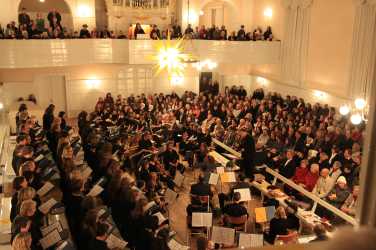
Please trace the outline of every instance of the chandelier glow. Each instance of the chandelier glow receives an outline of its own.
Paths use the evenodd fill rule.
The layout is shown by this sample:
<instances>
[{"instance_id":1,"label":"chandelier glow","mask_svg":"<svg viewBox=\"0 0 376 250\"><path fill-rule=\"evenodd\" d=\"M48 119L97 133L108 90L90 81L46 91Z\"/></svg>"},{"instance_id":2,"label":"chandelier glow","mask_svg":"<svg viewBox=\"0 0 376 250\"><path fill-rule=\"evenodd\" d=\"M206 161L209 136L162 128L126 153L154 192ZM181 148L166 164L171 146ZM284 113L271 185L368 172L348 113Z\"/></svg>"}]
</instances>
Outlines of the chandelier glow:
<instances>
[{"instance_id":1,"label":"chandelier glow","mask_svg":"<svg viewBox=\"0 0 376 250\"><path fill-rule=\"evenodd\" d=\"M183 47L184 37L180 39L173 43L172 44L171 40L169 36L168 39L164 41L159 41L157 48L157 55L153 58L157 63L158 68L155 74L159 74L161 71L166 70L170 80L173 76L176 77L184 77L185 62L191 60L192 56L188 54L183 54Z\"/></svg>"}]
</instances>

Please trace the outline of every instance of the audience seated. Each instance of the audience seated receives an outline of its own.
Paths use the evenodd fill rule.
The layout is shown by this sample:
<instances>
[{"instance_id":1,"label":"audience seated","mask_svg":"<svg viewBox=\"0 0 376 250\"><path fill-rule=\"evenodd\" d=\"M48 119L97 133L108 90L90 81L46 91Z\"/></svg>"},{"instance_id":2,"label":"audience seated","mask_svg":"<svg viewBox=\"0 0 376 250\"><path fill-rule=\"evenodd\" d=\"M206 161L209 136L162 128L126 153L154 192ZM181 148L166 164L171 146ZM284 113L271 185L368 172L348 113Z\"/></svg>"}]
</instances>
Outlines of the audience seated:
<instances>
[{"instance_id":1,"label":"audience seated","mask_svg":"<svg viewBox=\"0 0 376 250\"><path fill-rule=\"evenodd\" d=\"M181 97L175 93L121 97L113 98L110 93L97 101L93 112L80 112L78 119L78 130L66 123L64 115L54 116L54 104L48 107L43 117L43 128L29 116L19 120L19 125L12 165L18 177L14 181L14 193L12 199L12 240L24 239L23 235L30 232L32 249L40 249L41 229L44 216L35 208L45 201L36 193L46 182L46 176L60 176L54 184L61 192L62 198L58 201L64 206L71 233L79 249L108 249L106 241L115 226L119 237L129 242L129 247L137 250L166 248L167 231L160 231L169 226L169 220L160 221L160 214L166 215L167 207L174 200L167 200L166 192L181 192L182 188L175 179L187 171L200 172L198 182L190 187L191 200L186 209L188 219L196 212L220 211L216 203L217 197L226 222L231 222L225 218L246 216L249 211L240 203L240 194L235 189L251 188L255 172L264 174L267 180L271 177L262 169L258 170L252 166L268 166L346 213L353 215L357 202L359 176L362 150L361 145L363 126L355 127L345 119L336 120L336 110L325 105L305 103L302 99L289 96L285 98L276 93L266 93L258 88L249 97L243 87L228 87L224 93L218 94L216 86L209 84L208 88L198 95L186 91ZM217 171L218 164L211 155L213 137L225 142L228 146L241 153L242 159L227 164L240 166L240 173L236 183L219 195L214 185L208 184L207 175ZM297 206L287 213L283 207L278 207L275 216L271 221L269 233L265 233L265 239L272 244L277 235L288 235L288 229L295 230L300 227L297 218ZM331 220L331 213L319 206L317 213ZM96 195L91 194L93 187L104 189ZM209 36L217 36L216 29L204 33ZM93 172L85 177L85 168L90 168ZM305 200L300 195L293 193L296 199ZM174 26L175 31L179 33L179 27ZM256 34L267 36L258 30ZM110 214L113 221L109 222ZM43 159L37 159L41 154Z\"/></svg>"},{"instance_id":2,"label":"audience seated","mask_svg":"<svg viewBox=\"0 0 376 250\"><path fill-rule=\"evenodd\" d=\"M287 235L288 233L288 222L285 210L284 208L280 206L276 210L274 218L271 219L270 223L269 232L264 234L265 239L268 243L273 244L275 239L277 235Z\"/></svg>"}]
</instances>

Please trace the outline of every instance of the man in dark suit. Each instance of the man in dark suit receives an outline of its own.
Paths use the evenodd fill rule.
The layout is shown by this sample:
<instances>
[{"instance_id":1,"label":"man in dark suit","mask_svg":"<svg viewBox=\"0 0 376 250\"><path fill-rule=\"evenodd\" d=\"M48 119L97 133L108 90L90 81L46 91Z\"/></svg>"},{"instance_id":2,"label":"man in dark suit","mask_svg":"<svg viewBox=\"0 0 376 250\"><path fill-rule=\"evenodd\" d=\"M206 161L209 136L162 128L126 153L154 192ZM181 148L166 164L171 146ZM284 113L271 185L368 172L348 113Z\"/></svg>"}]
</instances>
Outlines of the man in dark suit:
<instances>
[{"instance_id":1,"label":"man in dark suit","mask_svg":"<svg viewBox=\"0 0 376 250\"><path fill-rule=\"evenodd\" d=\"M254 140L247 130L243 128L240 132L241 140L242 140L241 153L240 167L245 173L247 177L252 177L255 169L254 165L255 151L255 144Z\"/></svg>"},{"instance_id":2,"label":"man in dark suit","mask_svg":"<svg viewBox=\"0 0 376 250\"><path fill-rule=\"evenodd\" d=\"M279 171L281 175L285 177L290 179L291 178L294 176L297 165L294 156L294 151L290 149L286 153L287 160L280 166Z\"/></svg>"},{"instance_id":3,"label":"man in dark suit","mask_svg":"<svg viewBox=\"0 0 376 250\"><path fill-rule=\"evenodd\" d=\"M235 192L234 195L233 199L233 203L231 203L225 206L223 210L223 213L226 215L233 217L240 217L244 215L248 215L247 209L242 205L240 204L241 196L239 192Z\"/></svg>"},{"instance_id":4,"label":"man in dark suit","mask_svg":"<svg viewBox=\"0 0 376 250\"><path fill-rule=\"evenodd\" d=\"M199 178L199 182L191 186L191 193L192 195L203 196L212 196L213 193L212 192L209 184L204 183L204 179L205 179L203 175L200 175Z\"/></svg>"},{"instance_id":5,"label":"man in dark suit","mask_svg":"<svg viewBox=\"0 0 376 250\"><path fill-rule=\"evenodd\" d=\"M26 9L24 8L22 8L22 12L19 14L18 18L19 26L21 27L22 25L26 25L28 28L30 25L30 16L26 13Z\"/></svg>"}]
</instances>

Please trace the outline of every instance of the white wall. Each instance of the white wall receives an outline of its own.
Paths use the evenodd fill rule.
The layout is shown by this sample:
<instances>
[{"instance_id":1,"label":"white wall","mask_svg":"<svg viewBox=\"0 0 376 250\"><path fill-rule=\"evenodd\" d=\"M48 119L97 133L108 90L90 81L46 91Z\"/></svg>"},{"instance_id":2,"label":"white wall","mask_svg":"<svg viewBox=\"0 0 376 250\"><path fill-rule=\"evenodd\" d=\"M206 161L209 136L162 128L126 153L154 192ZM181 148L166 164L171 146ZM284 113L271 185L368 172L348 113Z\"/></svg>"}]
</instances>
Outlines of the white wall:
<instances>
[{"instance_id":1,"label":"white wall","mask_svg":"<svg viewBox=\"0 0 376 250\"><path fill-rule=\"evenodd\" d=\"M95 27L96 24L95 19L95 0L60 0L66 2L69 7L73 17L73 25L74 29L79 30L85 22L90 28ZM4 28L7 23L18 20L18 14L19 6L22 0L1 0L0 17L0 22ZM50 0L44 0L47 2Z\"/></svg>"},{"instance_id":2,"label":"white wall","mask_svg":"<svg viewBox=\"0 0 376 250\"><path fill-rule=\"evenodd\" d=\"M96 102L99 97L103 97L107 92L111 92L115 96L119 94L126 96L133 94L138 95L142 93L150 94L159 93L170 93L174 91L179 94L183 93L187 90L198 92L199 84L198 72L191 70L186 70L184 80L181 84L173 85L164 73L158 75L154 75L151 65L140 65L136 66L124 65L88 65L82 66L54 68L32 69L2 70L0 80L4 82L4 102L7 108L20 97L26 98L29 94L35 94L40 107L44 108L52 102L57 105L57 110L66 110L70 116L75 116L82 110L92 111Z\"/></svg>"}]
</instances>

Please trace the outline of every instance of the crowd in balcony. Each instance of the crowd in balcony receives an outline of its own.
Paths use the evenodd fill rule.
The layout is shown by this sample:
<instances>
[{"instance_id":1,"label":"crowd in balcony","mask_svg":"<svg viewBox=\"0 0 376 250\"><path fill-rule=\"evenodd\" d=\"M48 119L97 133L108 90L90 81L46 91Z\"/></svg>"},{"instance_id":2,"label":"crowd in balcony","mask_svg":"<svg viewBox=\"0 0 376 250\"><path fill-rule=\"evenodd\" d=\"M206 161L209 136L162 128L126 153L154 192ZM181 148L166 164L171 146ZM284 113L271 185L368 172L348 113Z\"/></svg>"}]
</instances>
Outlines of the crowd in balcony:
<instances>
[{"instance_id":1,"label":"crowd in balcony","mask_svg":"<svg viewBox=\"0 0 376 250\"><path fill-rule=\"evenodd\" d=\"M159 29L157 25L150 25L150 31L145 31L140 24L136 24L136 26L130 25L126 32L120 31L116 32L105 27L101 30L98 30L94 27L90 29L87 24L82 25L81 31L71 31L62 25L62 15L56 10L50 11L45 19L41 13L37 13L36 18L32 20L24 8L18 16L18 24L14 21L10 22L4 28L0 26L0 39L80 39L99 38L122 39L135 39L149 32L147 35L142 37L142 39L150 39L154 40L171 38L172 39L177 39L184 36L187 39L217 40L240 41L274 41L272 29L269 25L264 32L261 27L258 27L251 32L246 30L243 24L238 31L228 32L225 26L217 26L207 27L203 26L194 28L189 24L184 31L178 24L169 25L166 29Z\"/></svg>"}]
</instances>

